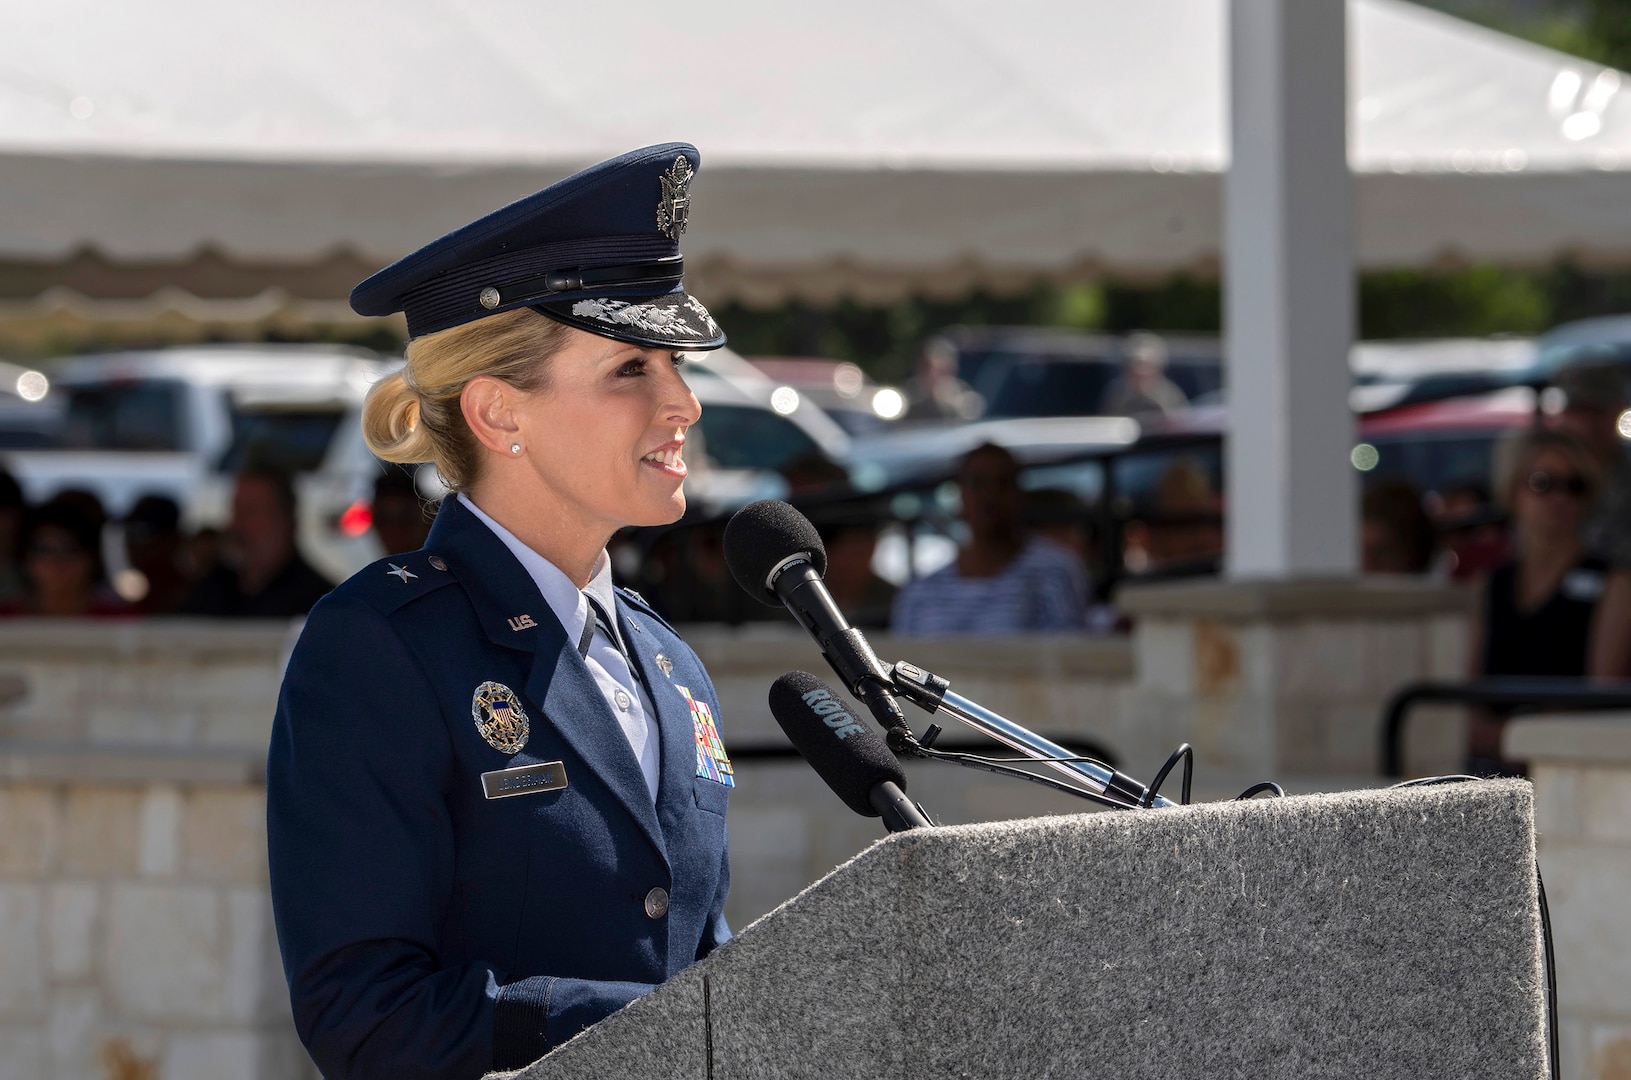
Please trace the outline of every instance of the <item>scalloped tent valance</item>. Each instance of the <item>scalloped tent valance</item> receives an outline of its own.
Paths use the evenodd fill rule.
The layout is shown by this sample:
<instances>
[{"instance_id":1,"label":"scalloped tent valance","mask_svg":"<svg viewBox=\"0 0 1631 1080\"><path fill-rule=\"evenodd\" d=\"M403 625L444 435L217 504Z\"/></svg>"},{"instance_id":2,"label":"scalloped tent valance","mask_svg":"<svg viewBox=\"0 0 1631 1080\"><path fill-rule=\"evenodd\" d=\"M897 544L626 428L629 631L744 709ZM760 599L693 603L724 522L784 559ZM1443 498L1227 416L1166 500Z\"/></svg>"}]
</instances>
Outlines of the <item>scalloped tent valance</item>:
<instances>
[{"instance_id":1,"label":"scalloped tent valance","mask_svg":"<svg viewBox=\"0 0 1631 1080\"><path fill-rule=\"evenodd\" d=\"M875 299L1093 275L1215 271L1221 245L1220 171L1226 164L1225 0L1012 0L905 0L889 5L843 0L793 9L731 0L556 7L545 21L528 0L353 0L345 4L0 0L0 270L37 267L41 274L0 272L0 309L36 301L84 251L141 273L214 254L239 266L266 265L320 286L277 286L318 302L341 297L325 272L340 251L367 268L603 156L672 137L695 141L705 155L685 247L697 291L711 301ZM1620 74L1395 0L1351 0L1351 158L1359 174L1359 261L1368 268L1470 258L1533 264L1567 253L1600 262L1631 263L1631 87ZM277 284L245 280L242 297Z\"/></svg>"}]
</instances>

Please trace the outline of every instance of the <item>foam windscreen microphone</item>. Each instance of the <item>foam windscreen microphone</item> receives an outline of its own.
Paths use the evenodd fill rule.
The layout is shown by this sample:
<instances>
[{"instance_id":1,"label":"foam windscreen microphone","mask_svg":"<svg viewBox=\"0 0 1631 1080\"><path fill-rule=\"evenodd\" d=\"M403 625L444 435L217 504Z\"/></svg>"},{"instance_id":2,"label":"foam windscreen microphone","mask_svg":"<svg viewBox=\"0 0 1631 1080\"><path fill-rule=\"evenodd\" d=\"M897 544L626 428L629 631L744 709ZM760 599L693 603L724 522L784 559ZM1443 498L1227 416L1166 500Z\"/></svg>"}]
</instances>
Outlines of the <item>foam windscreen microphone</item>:
<instances>
[{"instance_id":1,"label":"foam windscreen microphone","mask_svg":"<svg viewBox=\"0 0 1631 1080\"><path fill-rule=\"evenodd\" d=\"M892 695L890 675L860 631L851 627L822 582L827 557L817 529L791 505L777 500L764 500L746 505L732 517L723 534L724 556L734 578L750 595L769 605L783 603L813 638L847 690L860 699L894 739L911 737L910 729Z\"/></svg>"},{"instance_id":2,"label":"foam windscreen microphone","mask_svg":"<svg viewBox=\"0 0 1631 1080\"><path fill-rule=\"evenodd\" d=\"M833 689L811 673L796 671L782 675L770 688L769 703L773 716L796 749L837 795L858 815L880 817L891 832L932 824L905 795L906 779L898 761L885 745L849 709Z\"/></svg>"},{"instance_id":3,"label":"foam windscreen microphone","mask_svg":"<svg viewBox=\"0 0 1631 1080\"><path fill-rule=\"evenodd\" d=\"M824 545L816 528L803 514L786 502L775 500L761 500L742 507L727 524L723 539L724 555L733 577L747 593L768 606L775 607L784 603L772 584L791 563L801 558L810 565L818 576L823 575L828 565Z\"/></svg>"}]
</instances>

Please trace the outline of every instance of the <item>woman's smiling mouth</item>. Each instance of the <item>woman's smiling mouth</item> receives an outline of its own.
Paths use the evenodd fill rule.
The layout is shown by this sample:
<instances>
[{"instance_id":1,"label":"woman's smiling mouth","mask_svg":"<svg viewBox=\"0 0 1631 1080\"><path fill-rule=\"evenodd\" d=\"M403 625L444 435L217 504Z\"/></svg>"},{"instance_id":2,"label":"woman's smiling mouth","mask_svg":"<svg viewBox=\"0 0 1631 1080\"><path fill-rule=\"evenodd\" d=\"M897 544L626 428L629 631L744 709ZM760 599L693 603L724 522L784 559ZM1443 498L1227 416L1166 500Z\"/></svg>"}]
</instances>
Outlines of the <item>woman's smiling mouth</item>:
<instances>
[{"instance_id":1,"label":"woman's smiling mouth","mask_svg":"<svg viewBox=\"0 0 1631 1080\"><path fill-rule=\"evenodd\" d=\"M682 449L681 445L670 445L647 454L640 460L670 476L682 478L687 475L688 470L681 457Z\"/></svg>"}]
</instances>

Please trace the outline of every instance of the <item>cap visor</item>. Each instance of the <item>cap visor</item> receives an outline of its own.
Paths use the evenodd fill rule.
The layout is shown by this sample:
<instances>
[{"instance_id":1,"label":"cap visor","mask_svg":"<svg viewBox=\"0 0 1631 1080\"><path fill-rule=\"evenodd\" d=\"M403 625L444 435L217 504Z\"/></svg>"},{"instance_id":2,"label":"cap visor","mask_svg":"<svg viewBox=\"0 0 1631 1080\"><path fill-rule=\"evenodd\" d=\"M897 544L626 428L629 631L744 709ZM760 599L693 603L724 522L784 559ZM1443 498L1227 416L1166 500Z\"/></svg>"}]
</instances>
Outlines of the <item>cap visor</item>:
<instances>
[{"instance_id":1,"label":"cap visor","mask_svg":"<svg viewBox=\"0 0 1631 1080\"><path fill-rule=\"evenodd\" d=\"M535 310L564 323L601 336L650 347L696 350L714 349L725 345L726 337L705 307L695 299L679 291L648 298L591 298L534 305Z\"/></svg>"}]
</instances>

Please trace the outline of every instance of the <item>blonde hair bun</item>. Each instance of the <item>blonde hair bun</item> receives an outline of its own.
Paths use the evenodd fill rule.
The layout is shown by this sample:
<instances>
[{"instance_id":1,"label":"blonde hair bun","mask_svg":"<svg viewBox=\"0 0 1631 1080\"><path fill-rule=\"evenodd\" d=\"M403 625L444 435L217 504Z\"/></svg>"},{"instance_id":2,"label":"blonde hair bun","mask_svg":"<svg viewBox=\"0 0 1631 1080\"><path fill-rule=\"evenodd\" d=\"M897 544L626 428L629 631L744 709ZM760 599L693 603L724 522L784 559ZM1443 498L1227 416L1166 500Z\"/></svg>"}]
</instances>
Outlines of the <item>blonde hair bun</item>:
<instances>
[{"instance_id":1,"label":"blonde hair bun","mask_svg":"<svg viewBox=\"0 0 1631 1080\"><path fill-rule=\"evenodd\" d=\"M377 382L370 390L363 406L361 423L364 440L370 451L382 460L397 463L417 463L433 460L435 456L434 442L420 425L421 404L419 396L407 383L403 374L399 372Z\"/></svg>"},{"instance_id":2,"label":"blonde hair bun","mask_svg":"<svg viewBox=\"0 0 1631 1080\"><path fill-rule=\"evenodd\" d=\"M406 348L406 368L373 386L364 404L361 425L366 445L380 459L396 463L434 462L443 483L453 490L468 490L480 473L484 450L468 427L462 412L461 393L472 378L489 375L527 392L539 390L546 384L547 361L579 331L530 309L522 308L482 318L411 340Z\"/></svg>"}]
</instances>

